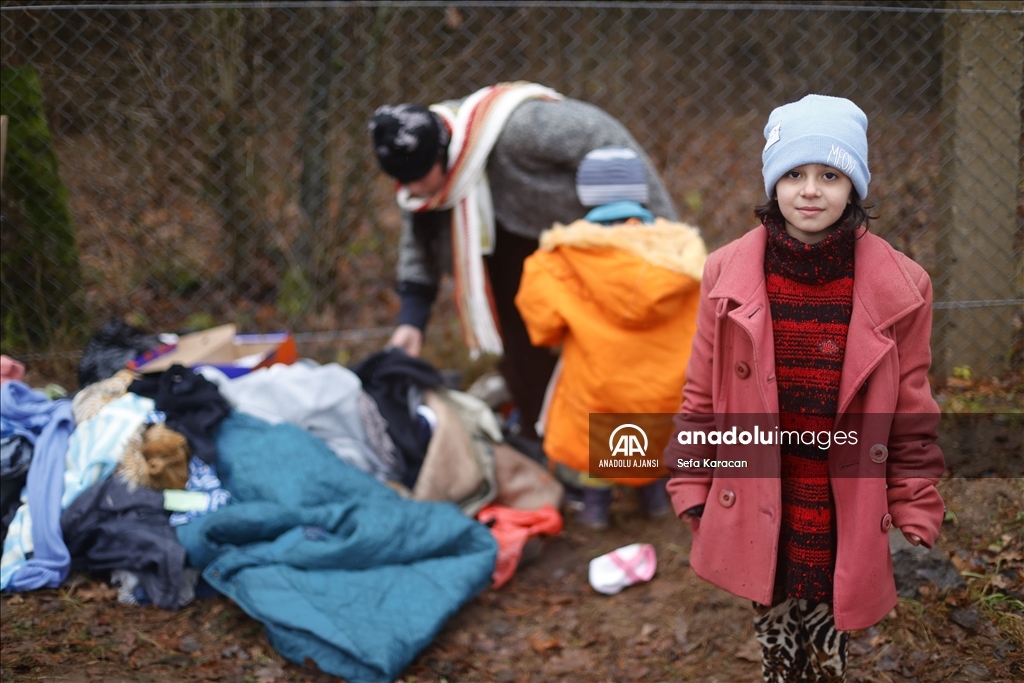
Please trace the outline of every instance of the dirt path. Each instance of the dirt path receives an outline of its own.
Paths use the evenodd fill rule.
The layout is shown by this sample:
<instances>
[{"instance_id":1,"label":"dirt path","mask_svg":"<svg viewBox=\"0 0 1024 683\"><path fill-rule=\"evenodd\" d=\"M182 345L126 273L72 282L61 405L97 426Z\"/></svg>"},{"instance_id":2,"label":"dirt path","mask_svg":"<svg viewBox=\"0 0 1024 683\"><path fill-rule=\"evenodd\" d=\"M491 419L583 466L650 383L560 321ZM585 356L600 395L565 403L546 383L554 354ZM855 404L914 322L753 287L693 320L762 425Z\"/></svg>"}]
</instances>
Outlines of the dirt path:
<instances>
[{"instance_id":1,"label":"dirt path","mask_svg":"<svg viewBox=\"0 0 1024 683\"><path fill-rule=\"evenodd\" d=\"M651 521L639 517L632 499L624 496L613 503L613 529L600 534L580 528L569 519L564 535L549 542L539 558L525 567L502 590L486 592L462 609L400 678L405 683L435 681L529 682L684 681L743 683L761 680L748 603L701 582L687 565L691 534L673 518ZM61 589L2 596L0 676L1 681L245 681L253 683L338 681L312 668L288 664L269 646L261 626L224 597L201 600L176 613L119 604L113 591L96 581L76 576ZM1023 484L1012 479L944 482L946 500L961 519L945 528L941 542L946 551L960 550L982 578L944 596L927 591L917 600L904 600L880 626L853 634L849 680L894 683L942 681L1024 681L1023 604L993 599L992 583L1016 577L1006 590L1019 591L1024 578L1020 566ZM655 579L611 597L595 593L586 582L589 559L633 541L653 543L660 564Z\"/></svg>"}]
</instances>

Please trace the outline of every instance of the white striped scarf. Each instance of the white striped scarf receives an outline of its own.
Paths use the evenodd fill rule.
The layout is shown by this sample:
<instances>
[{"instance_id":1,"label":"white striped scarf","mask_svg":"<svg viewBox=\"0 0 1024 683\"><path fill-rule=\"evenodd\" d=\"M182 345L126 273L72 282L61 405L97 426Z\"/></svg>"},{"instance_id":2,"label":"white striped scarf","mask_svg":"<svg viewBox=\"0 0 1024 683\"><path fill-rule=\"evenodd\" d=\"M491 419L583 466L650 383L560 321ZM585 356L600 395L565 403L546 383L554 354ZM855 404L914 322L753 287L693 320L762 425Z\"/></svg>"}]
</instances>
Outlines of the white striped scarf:
<instances>
[{"instance_id":1,"label":"white striped scarf","mask_svg":"<svg viewBox=\"0 0 1024 683\"><path fill-rule=\"evenodd\" d=\"M448 149L448 168L445 186L430 198L413 198L405 186L399 188L397 197L400 208L415 212L453 208L452 236L455 295L465 341L475 359L481 352L501 354L503 347L482 256L492 253L495 241L495 219L490 189L485 170L488 157L512 112L525 101L538 98L561 100L562 96L550 88L529 82L498 83L471 94L457 109L442 105L430 106L451 128L452 136Z\"/></svg>"}]
</instances>

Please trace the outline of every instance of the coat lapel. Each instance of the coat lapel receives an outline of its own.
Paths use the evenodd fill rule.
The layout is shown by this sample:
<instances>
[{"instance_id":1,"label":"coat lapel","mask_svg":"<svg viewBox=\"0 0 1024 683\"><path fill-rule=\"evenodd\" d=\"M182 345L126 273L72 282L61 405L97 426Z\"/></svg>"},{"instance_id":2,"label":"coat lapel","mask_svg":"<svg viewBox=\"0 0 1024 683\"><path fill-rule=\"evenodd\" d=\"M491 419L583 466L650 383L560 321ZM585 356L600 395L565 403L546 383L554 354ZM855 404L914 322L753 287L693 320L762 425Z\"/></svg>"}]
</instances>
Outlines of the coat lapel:
<instances>
[{"instance_id":1,"label":"coat lapel","mask_svg":"<svg viewBox=\"0 0 1024 683\"><path fill-rule=\"evenodd\" d=\"M902 257L881 238L871 233L866 233L855 242L853 306L839 388L838 414L845 412L856 393L895 344L894 340L885 331L899 320L926 302L900 261Z\"/></svg>"},{"instance_id":2,"label":"coat lapel","mask_svg":"<svg viewBox=\"0 0 1024 683\"><path fill-rule=\"evenodd\" d=\"M775 371L774 344L764 271L764 258L767 241L767 232L763 227L752 231L741 238L731 258L723 266L722 271L715 285L709 294L709 298L733 301L738 305L728 311L728 316L733 322L747 333L752 344L755 376L767 414L774 415L778 413L778 397Z\"/></svg>"}]
</instances>

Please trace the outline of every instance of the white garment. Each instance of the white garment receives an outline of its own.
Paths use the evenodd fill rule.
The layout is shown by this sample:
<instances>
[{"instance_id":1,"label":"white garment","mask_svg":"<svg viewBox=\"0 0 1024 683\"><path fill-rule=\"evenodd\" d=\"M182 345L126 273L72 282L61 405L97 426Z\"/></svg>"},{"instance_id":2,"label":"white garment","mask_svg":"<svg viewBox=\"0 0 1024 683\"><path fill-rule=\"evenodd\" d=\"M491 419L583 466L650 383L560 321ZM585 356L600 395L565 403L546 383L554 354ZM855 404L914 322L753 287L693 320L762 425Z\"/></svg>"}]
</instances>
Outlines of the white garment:
<instances>
[{"instance_id":1,"label":"white garment","mask_svg":"<svg viewBox=\"0 0 1024 683\"><path fill-rule=\"evenodd\" d=\"M643 543L636 543L618 549L594 559L589 564L589 582L594 589L601 593L610 595L618 593L624 588L635 583L648 581L654 576L657 565L655 551L652 545Z\"/></svg>"},{"instance_id":2,"label":"white garment","mask_svg":"<svg viewBox=\"0 0 1024 683\"><path fill-rule=\"evenodd\" d=\"M323 440L342 460L382 481L392 478L396 463L385 462L369 445L359 416L358 401L363 388L359 376L336 363L319 365L312 361L304 360L291 365L276 364L269 368L261 368L232 379L214 368L204 367L199 372L218 387L221 394L235 409L271 423L288 422L301 427Z\"/></svg>"}]
</instances>

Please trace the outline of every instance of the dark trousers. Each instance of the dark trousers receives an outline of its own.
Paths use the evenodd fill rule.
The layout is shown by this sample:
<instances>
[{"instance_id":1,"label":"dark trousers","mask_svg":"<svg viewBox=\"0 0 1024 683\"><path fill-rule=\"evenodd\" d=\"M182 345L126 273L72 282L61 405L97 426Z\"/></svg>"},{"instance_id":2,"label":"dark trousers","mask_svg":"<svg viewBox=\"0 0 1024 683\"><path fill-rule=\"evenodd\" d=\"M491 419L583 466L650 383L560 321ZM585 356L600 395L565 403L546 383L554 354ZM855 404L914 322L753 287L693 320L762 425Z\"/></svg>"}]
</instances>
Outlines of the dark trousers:
<instances>
[{"instance_id":1,"label":"dark trousers","mask_svg":"<svg viewBox=\"0 0 1024 683\"><path fill-rule=\"evenodd\" d=\"M549 347L536 347L531 344L525 325L514 302L521 278L524 260L538 248L538 241L511 233L498 224L496 231L496 240L494 252L485 259L500 326L504 349L504 355L499 364L499 369L520 411L521 434L530 438L537 438L534 426L539 416L546 388L557 361L557 356Z\"/></svg>"}]
</instances>

